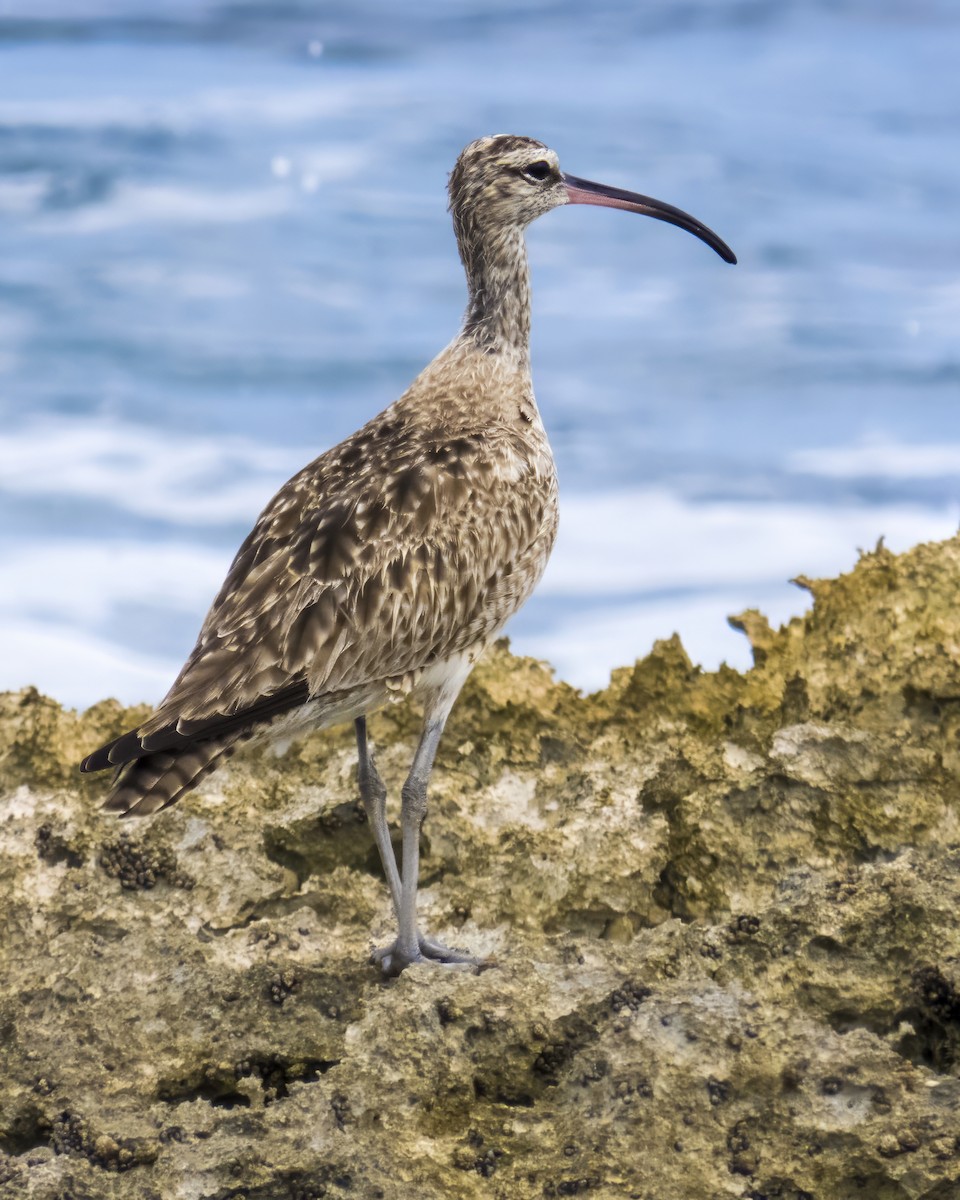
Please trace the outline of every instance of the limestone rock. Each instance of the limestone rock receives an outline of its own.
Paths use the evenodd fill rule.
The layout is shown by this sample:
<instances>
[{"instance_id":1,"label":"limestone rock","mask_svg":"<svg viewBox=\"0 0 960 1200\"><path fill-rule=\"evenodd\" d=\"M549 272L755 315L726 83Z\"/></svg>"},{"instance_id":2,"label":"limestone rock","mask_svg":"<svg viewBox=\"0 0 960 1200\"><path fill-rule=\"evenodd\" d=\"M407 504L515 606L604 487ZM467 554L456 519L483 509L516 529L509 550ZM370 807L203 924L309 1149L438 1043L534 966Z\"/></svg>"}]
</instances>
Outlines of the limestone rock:
<instances>
[{"instance_id":1,"label":"limestone rock","mask_svg":"<svg viewBox=\"0 0 960 1200\"><path fill-rule=\"evenodd\" d=\"M810 582L813 611L776 632L755 612L734 619L755 647L752 671L700 672L673 637L589 698L553 680L548 668L497 647L470 680L442 743L423 843L422 925L491 960L484 969L417 967L386 983L366 960L371 946L390 936L390 907L356 794L350 729L318 733L286 751L239 756L184 802L148 821L119 822L98 810L106 781L75 774L82 754L143 716L107 701L77 716L31 690L0 697L0 1196L44 1200L281 1200L403 1198L637 1197L646 1200L953 1200L960 1192L960 539L894 556L880 546L840 580ZM416 715L401 705L371 722L382 775L396 797L416 739Z\"/></svg>"}]
</instances>

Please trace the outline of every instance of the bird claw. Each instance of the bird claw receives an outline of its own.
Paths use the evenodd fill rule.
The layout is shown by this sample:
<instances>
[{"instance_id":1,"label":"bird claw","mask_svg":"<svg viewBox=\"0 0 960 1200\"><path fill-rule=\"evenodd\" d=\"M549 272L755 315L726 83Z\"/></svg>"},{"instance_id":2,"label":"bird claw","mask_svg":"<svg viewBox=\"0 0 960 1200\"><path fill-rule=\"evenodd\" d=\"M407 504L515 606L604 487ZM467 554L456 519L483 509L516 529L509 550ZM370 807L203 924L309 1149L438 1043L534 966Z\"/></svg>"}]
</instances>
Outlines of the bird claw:
<instances>
[{"instance_id":1,"label":"bird claw","mask_svg":"<svg viewBox=\"0 0 960 1200\"><path fill-rule=\"evenodd\" d=\"M413 963L429 961L442 965L479 965L481 961L474 957L448 947L443 944L418 933L417 946L413 953L401 947L399 938L387 946L374 949L371 956L373 962L379 964L384 974L389 977L398 976L405 968Z\"/></svg>"}]
</instances>

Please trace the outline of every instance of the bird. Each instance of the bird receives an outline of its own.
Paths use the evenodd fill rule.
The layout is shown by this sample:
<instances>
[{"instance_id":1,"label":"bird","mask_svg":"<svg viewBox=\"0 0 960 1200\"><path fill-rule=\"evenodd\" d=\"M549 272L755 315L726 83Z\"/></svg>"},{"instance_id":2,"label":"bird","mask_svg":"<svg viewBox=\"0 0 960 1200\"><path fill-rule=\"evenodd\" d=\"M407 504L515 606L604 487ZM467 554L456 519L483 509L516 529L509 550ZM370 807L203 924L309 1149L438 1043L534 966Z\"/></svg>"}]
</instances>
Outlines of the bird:
<instances>
[{"instance_id":1,"label":"bird","mask_svg":"<svg viewBox=\"0 0 960 1200\"><path fill-rule=\"evenodd\" d=\"M448 179L449 206L469 296L460 331L394 403L294 475L270 501L243 542L203 623L196 644L169 691L145 722L88 755L79 766L84 773L116 768L104 809L125 816L153 814L175 803L242 746L289 739L310 730L353 721L357 738L357 787L383 866L397 927L396 938L371 956L387 977L417 962L453 964L479 961L420 932L417 914L420 834L435 755L451 708L479 656L532 593L546 566L558 527L558 484L554 460L533 391L530 358L530 283L523 231L534 219L565 205L607 206L656 218L694 234L729 264L737 258L718 236L688 213L650 197L565 174L555 151L534 138L503 134L479 138L463 148ZM423 707L422 732L401 792L399 865L389 831L385 789L367 737L367 715L404 696Z\"/></svg>"}]
</instances>

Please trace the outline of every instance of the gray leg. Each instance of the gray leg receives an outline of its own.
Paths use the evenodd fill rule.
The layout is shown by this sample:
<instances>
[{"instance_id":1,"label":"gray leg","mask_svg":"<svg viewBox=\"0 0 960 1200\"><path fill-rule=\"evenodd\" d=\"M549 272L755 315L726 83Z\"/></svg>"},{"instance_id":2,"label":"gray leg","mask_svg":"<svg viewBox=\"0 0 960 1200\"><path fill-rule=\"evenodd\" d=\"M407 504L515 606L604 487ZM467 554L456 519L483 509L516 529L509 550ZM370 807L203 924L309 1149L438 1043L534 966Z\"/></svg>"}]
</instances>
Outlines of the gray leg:
<instances>
[{"instance_id":1,"label":"gray leg","mask_svg":"<svg viewBox=\"0 0 960 1200\"><path fill-rule=\"evenodd\" d=\"M410 962L420 958L416 908L419 868L419 838L427 806L427 789L444 722L427 720L410 771L402 789L401 825L402 829L402 885L400 909L398 916L399 926L396 953L398 959Z\"/></svg>"},{"instance_id":2,"label":"gray leg","mask_svg":"<svg viewBox=\"0 0 960 1200\"><path fill-rule=\"evenodd\" d=\"M381 860L393 903L394 910L399 921L401 907L401 883L389 831L386 814L386 789L377 771L368 747L367 739L366 718L362 716L355 720L356 737L358 749L358 782L360 794Z\"/></svg>"},{"instance_id":3,"label":"gray leg","mask_svg":"<svg viewBox=\"0 0 960 1200\"><path fill-rule=\"evenodd\" d=\"M391 946L374 953L375 960L379 961L386 974L398 974L409 964L426 958L445 963L471 963L477 961L419 934L416 909L419 866L419 837L427 805L427 789L437 749L452 699L447 699L445 704L427 712L420 741L408 776L402 788L402 880L398 915L399 935Z\"/></svg>"}]
</instances>

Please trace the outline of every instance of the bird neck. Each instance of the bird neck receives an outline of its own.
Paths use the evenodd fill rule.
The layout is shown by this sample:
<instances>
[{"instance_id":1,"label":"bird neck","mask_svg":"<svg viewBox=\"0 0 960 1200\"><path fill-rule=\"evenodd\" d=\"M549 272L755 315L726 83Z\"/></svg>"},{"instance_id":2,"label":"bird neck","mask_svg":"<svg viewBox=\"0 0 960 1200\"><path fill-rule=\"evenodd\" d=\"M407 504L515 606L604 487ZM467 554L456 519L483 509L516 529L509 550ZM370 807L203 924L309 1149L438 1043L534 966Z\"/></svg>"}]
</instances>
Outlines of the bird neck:
<instances>
[{"instance_id":1,"label":"bird neck","mask_svg":"<svg viewBox=\"0 0 960 1200\"><path fill-rule=\"evenodd\" d=\"M474 343L484 352L514 357L523 369L529 369L530 303L529 273L522 226L502 226L493 230L457 227L458 244L467 279L469 297L461 337Z\"/></svg>"}]
</instances>

